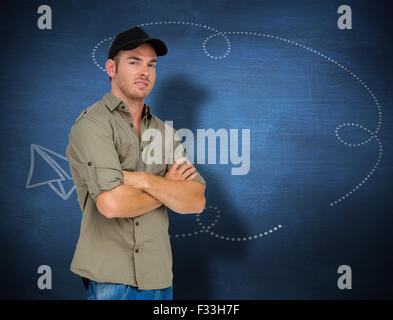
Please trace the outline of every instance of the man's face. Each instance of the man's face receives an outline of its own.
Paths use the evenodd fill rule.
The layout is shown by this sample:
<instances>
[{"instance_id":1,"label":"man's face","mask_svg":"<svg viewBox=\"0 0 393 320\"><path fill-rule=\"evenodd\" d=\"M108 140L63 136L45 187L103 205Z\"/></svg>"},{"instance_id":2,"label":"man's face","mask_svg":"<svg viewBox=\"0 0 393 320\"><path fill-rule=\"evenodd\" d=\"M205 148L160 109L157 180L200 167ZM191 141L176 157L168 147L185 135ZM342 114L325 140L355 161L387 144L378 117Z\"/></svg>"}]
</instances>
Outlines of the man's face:
<instances>
[{"instance_id":1,"label":"man's face","mask_svg":"<svg viewBox=\"0 0 393 320\"><path fill-rule=\"evenodd\" d=\"M151 91L154 85L156 74L155 68L156 66L156 53L152 45L145 43L132 50L119 51L120 58L118 64L116 73L112 77L112 89L116 87L118 89L126 96L131 99L144 99Z\"/></svg>"}]
</instances>

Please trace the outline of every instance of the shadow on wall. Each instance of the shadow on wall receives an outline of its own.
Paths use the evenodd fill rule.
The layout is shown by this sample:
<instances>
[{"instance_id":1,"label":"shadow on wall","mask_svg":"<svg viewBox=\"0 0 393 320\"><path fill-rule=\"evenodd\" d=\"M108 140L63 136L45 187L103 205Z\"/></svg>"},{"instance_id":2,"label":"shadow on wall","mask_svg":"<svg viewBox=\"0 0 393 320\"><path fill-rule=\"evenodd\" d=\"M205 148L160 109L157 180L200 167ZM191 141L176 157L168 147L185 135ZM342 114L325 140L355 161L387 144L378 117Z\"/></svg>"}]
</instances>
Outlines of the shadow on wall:
<instances>
[{"instance_id":1,"label":"shadow on wall","mask_svg":"<svg viewBox=\"0 0 393 320\"><path fill-rule=\"evenodd\" d=\"M231 262L239 261L244 254L245 242L235 242L219 239L206 233L199 233L200 228L195 221L195 215L179 215L168 209L170 222L170 233L174 234L198 231L198 235L187 237L171 238L173 257L173 271L174 275L173 284L174 299L214 299L221 288L212 286L212 281L220 272L217 262L224 263L226 268L231 269ZM186 75L177 74L169 78L162 80L156 89L156 97L152 105L152 113L156 115L162 120L171 120L175 129L186 128L191 129L196 137L196 128L206 129L200 116L202 107L206 106L206 102L211 92ZM220 184L214 172L215 165L209 169L201 164L193 163L197 169L206 181L206 192L207 206L211 205L216 206L220 209L220 219L218 224L224 224L236 230L236 235L230 234L224 236L238 236L247 234L243 223L236 214L236 209L224 185ZM210 220L205 225L212 223L214 219L214 213L205 211L201 214L200 219ZM227 125L221 124L221 128ZM228 280L228 286L232 285Z\"/></svg>"}]
</instances>

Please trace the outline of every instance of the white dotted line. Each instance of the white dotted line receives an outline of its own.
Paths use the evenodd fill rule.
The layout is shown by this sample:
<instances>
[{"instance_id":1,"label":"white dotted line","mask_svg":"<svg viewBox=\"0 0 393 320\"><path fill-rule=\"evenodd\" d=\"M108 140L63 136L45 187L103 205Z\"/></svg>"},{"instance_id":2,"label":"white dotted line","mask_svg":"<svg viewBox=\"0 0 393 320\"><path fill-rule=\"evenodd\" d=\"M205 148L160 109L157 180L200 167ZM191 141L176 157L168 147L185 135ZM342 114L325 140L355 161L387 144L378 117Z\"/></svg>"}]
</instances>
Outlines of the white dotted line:
<instances>
[{"instance_id":1,"label":"white dotted line","mask_svg":"<svg viewBox=\"0 0 393 320\"><path fill-rule=\"evenodd\" d=\"M330 203L330 207L349 197L354 192L368 180L377 168L382 157L382 144L377 135L381 129L382 125L382 109L376 97L372 91L359 77L344 66L333 59L309 47L294 41L290 40L284 38L263 33L251 32L220 32L216 29L208 26L191 22L171 21L158 21L137 25L141 27L152 25L173 24L199 27L213 31L215 34L208 36L202 43L202 50L207 56L213 59L222 59L228 56L231 50L230 40L226 36L227 34L260 36L274 39L286 42L302 48L320 56L335 64L343 70L349 73L353 77L366 89L373 99L376 105L378 113L378 122L374 132L357 123L350 123L342 124L335 128L335 134L337 139L342 143L350 147L358 147L368 143L369 142L374 139L378 142L379 148L379 155L376 164L363 180L359 183L350 191L336 200ZM361 143L350 143L345 141L340 137L339 130L346 126L353 126L361 128L370 134L370 137ZM207 42L212 38L219 35L223 36L227 45L227 49L225 54L221 56L210 55L206 48ZM96 60L95 53L99 46L112 38L109 37L97 43L92 52L92 60L97 67L106 72L105 68L102 68ZM192 232L186 235L191 236Z\"/></svg>"},{"instance_id":2,"label":"white dotted line","mask_svg":"<svg viewBox=\"0 0 393 320\"><path fill-rule=\"evenodd\" d=\"M100 45L104 44L103 43L112 39L112 37L108 37L103 40L98 42L93 49L91 55L93 63L100 69L105 72L106 72L106 69L102 67L101 66L97 61L96 58L95 53L96 55L96 51ZM113 41L112 40L109 46L111 45Z\"/></svg>"},{"instance_id":3,"label":"white dotted line","mask_svg":"<svg viewBox=\"0 0 393 320\"><path fill-rule=\"evenodd\" d=\"M211 228L215 226L218 221L220 217L220 210L218 210L218 207L209 205L204 208L206 209L212 209L216 211L216 215L213 223L205 227L200 220L200 214L196 214L196 221L201 230L187 233L175 234L173 235L169 234L169 238L184 238L194 236L202 233L206 233L209 235L222 240L231 241L241 241L254 240L270 234L279 229L283 226L280 224L275 227L264 232L249 236L245 237L234 237L222 235L211 231Z\"/></svg>"},{"instance_id":4,"label":"white dotted line","mask_svg":"<svg viewBox=\"0 0 393 320\"><path fill-rule=\"evenodd\" d=\"M381 107L376 97L372 91L357 75L352 72L347 68L336 61L319 52L318 51L297 42L280 37L267 34L263 33L249 32L223 32L223 34L234 34L249 35L262 36L267 38L271 38L279 40L290 43L305 49L322 57L335 64L339 67L347 72L352 76L366 89L373 99L376 105L378 112L378 123L376 129L373 134L377 135L381 128L382 124L382 112ZM370 142L369 141L373 139L371 138L363 143L359 144L360 145ZM360 125L357 126L361 127Z\"/></svg>"},{"instance_id":5,"label":"white dotted line","mask_svg":"<svg viewBox=\"0 0 393 320\"><path fill-rule=\"evenodd\" d=\"M229 55L231 48L230 40L226 37L224 33L219 32L217 29L204 25L191 22L171 21L159 21L155 22L151 22L138 25L140 27L149 26L149 25L170 24L187 25L191 26L204 28L208 30L212 30L216 33L212 35L205 38L202 44L202 49L205 54L209 57L213 59L222 59ZM216 56L209 54L206 48L206 44L208 40L218 35L221 35L225 40L227 44L227 50L225 54L221 56Z\"/></svg>"},{"instance_id":6,"label":"white dotted line","mask_svg":"<svg viewBox=\"0 0 393 320\"><path fill-rule=\"evenodd\" d=\"M211 30L215 32L219 32L217 29L204 25L191 22L172 21L158 21L156 22L151 22L138 25L136 26L142 27L150 25L167 24L171 24L188 25L197 27L201 27L206 29Z\"/></svg>"},{"instance_id":7,"label":"white dotted line","mask_svg":"<svg viewBox=\"0 0 393 320\"><path fill-rule=\"evenodd\" d=\"M231 241L243 241L254 240L270 234L279 229L283 227L282 226L280 223L279 225L262 233L256 234L251 236L243 237L231 237L218 234L219 233L210 232L209 235L214 236L214 237L222 240ZM207 232L208 232L208 230L204 231Z\"/></svg>"},{"instance_id":8,"label":"white dotted line","mask_svg":"<svg viewBox=\"0 0 393 320\"><path fill-rule=\"evenodd\" d=\"M216 215L213 223L212 223L208 226L207 227L203 225L203 224L200 220L200 214L197 214L196 217L196 221L200 227L200 232L208 231L211 227L214 227L220 217L220 209L219 211L217 206L214 207L210 205L207 207L205 207L205 209L210 208L208 209L213 209L215 210L217 214Z\"/></svg>"},{"instance_id":9,"label":"white dotted line","mask_svg":"<svg viewBox=\"0 0 393 320\"><path fill-rule=\"evenodd\" d=\"M218 33L217 33L207 37L203 42L202 45L203 52L210 58L215 59L222 59L228 56L231 50L231 46L230 41L225 35L225 34L220 32ZM209 54L209 53L206 48L206 45L207 41L216 36L217 36L220 35L225 39L227 45L227 49L225 54L221 56L216 56Z\"/></svg>"},{"instance_id":10,"label":"white dotted line","mask_svg":"<svg viewBox=\"0 0 393 320\"><path fill-rule=\"evenodd\" d=\"M220 59L224 58L229 55L231 48L230 42L228 38L222 33L218 30L214 28L209 26L191 22L171 21L159 21L155 22L150 22L141 24L136 26L143 27L153 25L186 25L203 28L215 32L215 34L206 38L203 42L202 45L203 52L209 57L213 59ZM228 48L226 52L223 56L216 56L209 54L206 48L206 44L208 40L217 35L223 36L227 44ZM92 60L95 65L100 69L106 73L106 69L101 66L97 61L95 55L97 48L106 41L107 41L113 38L109 37L97 43L92 52ZM112 44L110 42L109 46Z\"/></svg>"},{"instance_id":11,"label":"white dotted line","mask_svg":"<svg viewBox=\"0 0 393 320\"><path fill-rule=\"evenodd\" d=\"M194 235L197 235L203 232L205 232L205 229L208 230L212 227L216 225L214 224L217 223L219 218L220 218L220 210L218 210L218 206L217 208L210 205L205 207L205 210L209 209L213 209L215 210L217 214L216 215L213 223L206 227L206 225L205 227L201 221L200 223L200 214L196 214L195 216L195 220L200 228L200 229L201 230L188 233L177 234L173 235L170 234L169 237L179 238L180 237L190 237Z\"/></svg>"},{"instance_id":12,"label":"white dotted line","mask_svg":"<svg viewBox=\"0 0 393 320\"><path fill-rule=\"evenodd\" d=\"M365 127L357 123L344 123L336 127L335 132L336 138L342 143L350 147L358 147L368 143L370 141L376 137L372 131ZM350 126L358 127L364 130L370 134L370 138L369 138L364 141L360 143L354 143L352 144L345 141L341 138L339 134L339 130L344 127L347 127Z\"/></svg>"},{"instance_id":13,"label":"white dotted line","mask_svg":"<svg viewBox=\"0 0 393 320\"><path fill-rule=\"evenodd\" d=\"M330 203L330 206L333 206L344 200L354 193L356 191L363 185L364 185L367 180L373 175L379 164L382 158L383 150L382 144L378 137L377 136L373 136L376 140L378 144L379 148L379 153L378 158L374 166L371 170L357 185L344 195L340 197L336 200Z\"/></svg>"},{"instance_id":14,"label":"white dotted line","mask_svg":"<svg viewBox=\"0 0 393 320\"><path fill-rule=\"evenodd\" d=\"M378 138L378 134L382 126L382 110L380 105L376 97L372 91L359 77L344 66L333 59L311 48L297 42L280 37L267 34L263 33L249 32L223 32L226 34L238 34L247 35L262 36L267 38L271 38L279 40L290 43L305 49L322 57L335 64L343 70L349 73L353 77L366 89L373 99L376 105L378 113L378 122L375 131L373 132L364 126L357 123L345 123L336 127L335 132L336 138L345 145L352 147L358 147L368 143L369 142L374 139L377 141L379 148L379 153L378 158L375 165L367 175L363 179L360 183L359 183L350 191L336 200L330 203L330 206L333 206L347 198L354 192L358 190L374 173L380 162L382 157L382 152L383 150L381 141ZM360 143L349 143L345 141L340 137L339 132L340 129L346 126L353 126L358 127L364 130L370 134L370 137L364 141Z\"/></svg>"}]
</instances>

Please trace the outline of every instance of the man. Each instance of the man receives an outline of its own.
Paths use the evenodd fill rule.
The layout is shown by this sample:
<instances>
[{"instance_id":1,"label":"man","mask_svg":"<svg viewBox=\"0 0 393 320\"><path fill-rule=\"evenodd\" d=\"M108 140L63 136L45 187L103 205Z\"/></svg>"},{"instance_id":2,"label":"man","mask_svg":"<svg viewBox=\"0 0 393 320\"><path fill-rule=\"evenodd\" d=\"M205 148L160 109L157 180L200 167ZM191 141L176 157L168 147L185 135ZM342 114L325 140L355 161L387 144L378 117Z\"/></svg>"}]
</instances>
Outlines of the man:
<instances>
[{"instance_id":1,"label":"man","mask_svg":"<svg viewBox=\"0 0 393 320\"><path fill-rule=\"evenodd\" d=\"M87 289L88 299L173 299L172 285L172 254L168 231L168 215L166 207L178 213L201 213L205 206L205 180L187 160L176 131L151 114L150 107L143 102L155 84L157 57L167 54L167 47L161 40L152 38L142 29L137 27L118 34L110 47L106 67L111 83L111 93L106 93L102 100L85 109L76 120L71 129L66 153L78 196L78 201L83 212L79 238L71 265L71 271L81 276ZM161 139L166 142L154 149L156 162L147 161L152 142L142 138L148 130L171 136ZM168 149L175 163L168 158ZM175 153L180 147L181 153Z\"/></svg>"}]
</instances>

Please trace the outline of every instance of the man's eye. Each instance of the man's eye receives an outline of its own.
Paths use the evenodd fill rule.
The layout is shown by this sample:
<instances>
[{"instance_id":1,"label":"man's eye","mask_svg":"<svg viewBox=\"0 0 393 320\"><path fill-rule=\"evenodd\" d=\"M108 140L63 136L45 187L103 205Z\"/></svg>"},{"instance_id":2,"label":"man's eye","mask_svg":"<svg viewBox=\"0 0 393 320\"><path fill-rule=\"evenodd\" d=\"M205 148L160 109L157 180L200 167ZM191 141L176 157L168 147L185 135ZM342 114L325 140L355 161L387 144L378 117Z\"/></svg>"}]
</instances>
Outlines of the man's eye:
<instances>
[{"instance_id":1,"label":"man's eye","mask_svg":"<svg viewBox=\"0 0 393 320\"><path fill-rule=\"evenodd\" d=\"M155 68L157 66L153 64L148 65L153 68Z\"/></svg>"},{"instance_id":2,"label":"man's eye","mask_svg":"<svg viewBox=\"0 0 393 320\"><path fill-rule=\"evenodd\" d=\"M136 62L130 62L130 64L134 64L135 66Z\"/></svg>"}]
</instances>

